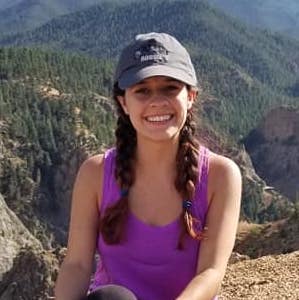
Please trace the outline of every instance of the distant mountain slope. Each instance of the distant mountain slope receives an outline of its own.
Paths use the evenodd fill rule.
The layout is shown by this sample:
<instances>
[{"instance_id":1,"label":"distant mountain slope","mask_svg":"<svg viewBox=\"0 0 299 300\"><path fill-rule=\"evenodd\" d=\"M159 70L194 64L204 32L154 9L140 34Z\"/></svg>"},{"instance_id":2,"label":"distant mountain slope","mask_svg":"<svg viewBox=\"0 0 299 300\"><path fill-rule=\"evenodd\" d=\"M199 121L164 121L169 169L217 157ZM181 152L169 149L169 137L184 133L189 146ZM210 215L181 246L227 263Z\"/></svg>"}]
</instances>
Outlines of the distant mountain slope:
<instances>
[{"instance_id":1,"label":"distant mountain slope","mask_svg":"<svg viewBox=\"0 0 299 300\"><path fill-rule=\"evenodd\" d=\"M241 1L231 0L210 0L211 3L220 8L230 15L238 17L243 21L252 26L256 26L269 29L273 31L278 31L289 35L299 39L299 2L296 0L287 0L283 1L279 0L266 0L262 1L258 0L245 0Z\"/></svg>"},{"instance_id":2,"label":"distant mountain slope","mask_svg":"<svg viewBox=\"0 0 299 300\"><path fill-rule=\"evenodd\" d=\"M0 11L9 7L16 5L22 1L23 0L0 0Z\"/></svg>"},{"instance_id":3,"label":"distant mountain slope","mask_svg":"<svg viewBox=\"0 0 299 300\"><path fill-rule=\"evenodd\" d=\"M5 1L1 0L0 5L0 35L6 35L10 33L22 32L33 29L47 22L56 17L83 9L96 4L100 4L106 0L86 0L82 1L72 0L33 0ZM125 2L120 0L114 0L110 2L118 3ZM130 0L126 0L128 3Z\"/></svg>"},{"instance_id":4,"label":"distant mountain slope","mask_svg":"<svg viewBox=\"0 0 299 300\"><path fill-rule=\"evenodd\" d=\"M149 31L164 31L173 34L187 46L191 53L203 86L215 98L205 99L204 111L211 124L225 132L231 134L237 139L247 134L257 123L267 111L271 107L283 104L299 104L293 92L299 77L299 43L279 36L256 30L250 30L242 24L211 8L205 1L187 1L139 2L119 7L108 3L56 19L45 25L27 34L17 35L0 40L0 45L40 45L53 48L79 52L100 57L107 57L114 58L118 55L121 48L137 33Z\"/></svg>"},{"instance_id":5,"label":"distant mountain slope","mask_svg":"<svg viewBox=\"0 0 299 300\"><path fill-rule=\"evenodd\" d=\"M259 127L250 132L244 143L247 151L250 155L256 171L263 179L267 181L268 185L273 186L283 194L295 201L296 197L299 201L299 120L299 108L297 111L291 108L280 107L272 110L265 116Z\"/></svg>"}]
</instances>

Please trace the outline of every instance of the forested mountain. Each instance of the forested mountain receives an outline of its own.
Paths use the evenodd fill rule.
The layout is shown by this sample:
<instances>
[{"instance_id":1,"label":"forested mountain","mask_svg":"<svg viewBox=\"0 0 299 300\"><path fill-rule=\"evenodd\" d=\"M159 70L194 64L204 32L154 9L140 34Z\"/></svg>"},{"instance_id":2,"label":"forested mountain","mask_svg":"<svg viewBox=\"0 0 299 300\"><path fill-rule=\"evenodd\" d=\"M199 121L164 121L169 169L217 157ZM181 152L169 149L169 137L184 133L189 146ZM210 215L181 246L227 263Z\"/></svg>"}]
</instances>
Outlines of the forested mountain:
<instances>
[{"instance_id":1,"label":"forested mountain","mask_svg":"<svg viewBox=\"0 0 299 300\"><path fill-rule=\"evenodd\" d=\"M33 233L47 245L52 243L48 235L43 237L43 233L46 228L51 228L56 235L56 241L64 241L66 228L68 224L69 203L74 177L79 166L89 153L97 152L111 144L113 139L114 118L112 101L102 95L108 95L111 88L112 67L109 61L103 61L84 57L77 55L64 55L60 53L46 52L34 49L19 49L7 48L0 51L0 193L4 195L7 203Z\"/></svg>"},{"instance_id":2,"label":"forested mountain","mask_svg":"<svg viewBox=\"0 0 299 300\"><path fill-rule=\"evenodd\" d=\"M16 5L22 1L23 0L0 0L0 10L2 10L12 6Z\"/></svg>"},{"instance_id":3,"label":"forested mountain","mask_svg":"<svg viewBox=\"0 0 299 300\"><path fill-rule=\"evenodd\" d=\"M299 39L299 2L296 0L283 0L285 1L277 0L245 0L241 1L229 0L210 0L209 2L222 9L228 14L239 18L246 23L252 26L257 27L267 28L273 31L278 31Z\"/></svg>"},{"instance_id":4,"label":"forested mountain","mask_svg":"<svg viewBox=\"0 0 299 300\"><path fill-rule=\"evenodd\" d=\"M205 91L209 91L215 100L207 99L205 106L205 113L212 125L225 133L232 134L236 140L246 135L250 129L254 128L262 117L271 107L283 104L289 104L298 105L299 55L299 43L277 35L272 35L266 32L250 29L212 8L205 1L180 1L146 2L140 1L120 7L108 3L56 19L49 23L35 30L24 35L17 35L1 40L0 45L40 45L53 48L83 53L99 57L115 59L122 47L137 33L151 31L164 31L173 34L189 48Z\"/></svg>"},{"instance_id":5,"label":"forested mountain","mask_svg":"<svg viewBox=\"0 0 299 300\"><path fill-rule=\"evenodd\" d=\"M97 151L112 141L112 128L114 123L111 102L101 95L108 96L111 89L112 72L116 58L121 48L137 33L149 31L164 31L173 34L186 45L192 56L203 91L200 95L204 127L233 143L242 142L242 138L255 127L264 114L273 107L283 104L298 106L299 66L299 44L284 37L250 29L201 1L184 1L140 2L120 6L108 3L56 19L38 29L23 35L17 35L1 40L2 45L41 47L55 49L55 51L10 47L0 49L0 122L1 146L5 151L0 167L0 193L4 194L7 201L29 227L31 220L25 220L29 217L38 223L40 218L45 218L49 224L55 224L60 228L66 228L68 219L64 216L68 208L65 198L69 200L72 183L78 166L88 152ZM257 185L250 174L250 180L245 182L242 214L252 220L261 221L279 217L281 213L274 204L269 212L263 202L263 182ZM65 54L56 51L66 50L73 53ZM281 208L285 204L284 200L279 202Z\"/></svg>"},{"instance_id":6,"label":"forested mountain","mask_svg":"<svg viewBox=\"0 0 299 300\"><path fill-rule=\"evenodd\" d=\"M11 33L22 32L33 29L49 21L53 18L80 10L96 4L100 4L108 0L86 0L82 1L74 0L28 0L8 1L0 0L0 35L6 35ZM119 3L130 2L130 0L123 1L119 0L113 0L112 2Z\"/></svg>"},{"instance_id":7,"label":"forested mountain","mask_svg":"<svg viewBox=\"0 0 299 300\"><path fill-rule=\"evenodd\" d=\"M243 231L240 245L257 256L265 254L275 244L275 252L289 252L298 249L298 216L299 206L280 194L257 176L244 146L245 142L255 147L261 140L261 136L253 129L268 111L268 118L263 122L268 124L271 139L262 152L266 155L276 149L277 139L272 129L290 134L287 138L283 134L280 160L284 170L291 169L297 175L292 159L297 159L296 143L298 135L294 136L290 128L298 133L297 111L290 106L299 107L299 44L280 35L273 35L266 31L249 29L241 23L210 7L205 1L195 0L138 1L129 5L130 0L116 0L58 18L31 32L2 38L0 48L0 201L2 221L0 225L2 250L0 274L0 299L13 299L20 297L31 299L48 299L57 273L58 262L63 256L60 246L66 244L72 186L79 166L88 155L101 152L112 144L114 139L115 115L111 93L113 72L120 49L137 33L149 31L165 31L173 34L186 45L192 56L201 85L199 106L200 136L212 150L233 158L241 168L243 183L241 220L266 224L252 226L247 232L249 238L247 244ZM31 1L15 0L0 0L0 14L5 8L14 10L23 6L24 12L32 4L29 15L36 20L32 11L42 8L46 18L49 5L56 14L69 5L84 5L93 2L68 0L58 2L42 0ZM264 279L266 275L255 274L248 279L247 289L236 294L236 290L242 290L235 282L235 269L231 269L233 281L226 281L229 299L238 295L249 297L262 286L268 296L273 282L272 277L267 277L269 285L256 282L256 278ZM28 235L18 223L11 210L16 213L30 231L43 244L34 249L28 249ZM277 125L270 111L281 105L289 112L286 123L284 114ZM297 282L295 266L294 271L285 276L283 283L294 295L297 291L289 282ZM242 276L247 278L250 271L259 268L254 264L250 270L246 265ZM277 260L272 258L273 278L276 278ZM290 268L296 265L295 259L282 263ZM278 170L277 175L285 180L290 179ZM281 286L277 290L273 295L281 295ZM290 157L288 147L296 154ZM262 238L264 252L260 251ZM270 137L265 133L264 140ZM5 20L0 16L0 23ZM43 249L50 249L46 254ZM237 265L238 271L243 266Z\"/></svg>"}]
</instances>

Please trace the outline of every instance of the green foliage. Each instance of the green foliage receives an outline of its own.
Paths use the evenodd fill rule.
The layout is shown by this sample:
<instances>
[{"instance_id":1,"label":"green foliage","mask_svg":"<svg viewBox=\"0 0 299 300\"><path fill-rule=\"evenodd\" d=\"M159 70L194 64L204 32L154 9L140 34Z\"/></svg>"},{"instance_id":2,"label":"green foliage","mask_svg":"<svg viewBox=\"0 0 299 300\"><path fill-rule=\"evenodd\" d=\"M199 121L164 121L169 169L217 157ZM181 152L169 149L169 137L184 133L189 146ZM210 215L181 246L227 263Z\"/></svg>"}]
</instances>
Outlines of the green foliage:
<instances>
[{"instance_id":1,"label":"green foliage","mask_svg":"<svg viewBox=\"0 0 299 300\"><path fill-rule=\"evenodd\" d=\"M108 0L86 0L82 1L64 0L63 1L57 0L41 0L37 1L31 0L21 0L19 1L4 1L0 1L0 32L5 33L11 33L24 32L35 28L49 21L53 18L86 8L96 4L100 4ZM110 0L110 2L120 3L123 2L132 2L132 0Z\"/></svg>"},{"instance_id":2,"label":"green foliage","mask_svg":"<svg viewBox=\"0 0 299 300\"><path fill-rule=\"evenodd\" d=\"M277 0L266 0L262 1L258 0L245 0L241 1L229 0L210 0L210 3L214 4L216 7L220 7L230 15L238 17L243 21L254 27L260 27L267 28L273 31L279 31L294 37L299 38L298 32L299 26L298 20L299 8L298 0L287 0L283 1Z\"/></svg>"},{"instance_id":3,"label":"green foliage","mask_svg":"<svg viewBox=\"0 0 299 300\"><path fill-rule=\"evenodd\" d=\"M204 1L173 1L149 1L119 6L109 3L57 19L33 31L1 39L0 44L17 46L28 45L67 50L70 54L32 48L0 48L0 121L4 120L9 126L5 143L8 148L12 140L11 152L27 164L26 174L21 175L15 171L13 182L17 182L19 176L32 178L45 196L40 198L45 208L57 209L58 203L57 191L53 189L53 175L76 149L89 145L92 150L111 144L114 119L110 103L99 95L107 96L111 90L113 64L120 50L137 33L153 31L163 31L175 35L190 51L201 85L206 93L212 100L203 99L203 120L218 131L227 135L235 142L243 138L255 127L266 112L275 106L292 104L298 107L297 89L298 79L299 43L264 31L251 30L213 9ZM268 218L268 211L261 213L264 208L262 201L262 187L247 181L244 185L244 193L242 210L243 214L252 220L260 222ZM18 192L17 184L2 192L18 200L22 199L22 189ZM46 93L53 88L59 91L59 96L50 96ZM74 52L90 55L89 57L80 55Z\"/></svg>"},{"instance_id":4,"label":"green foliage","mask_svg":"<svg viewBox=\"0 0 299 300\"><path fill-rule=\"evenodd\" d=\"M53 214L62 204L53 181L55 174L60 167L68 162L75 152L86 151L94 152L112 143L115 118L112 105L103 95L108 94L111 87L111 63L75 55L66 55L33 49L26 49L2 48L0 52L0 71L1 77L0 84L0 134L1 142L0 146L4 148L0 164L0 191L5 197L7 202L30 229L30 222L40 224L35 215L45 218L46 215ZM5 130L1 128L6 123ZM53 89L56 93L50 94ZM65 187L60 188L65 191Z\"/></svg>"},{"instance_id":5,"label":"green foliage","mask_svg":"<svg viewBox=\"0 0 299 300\"><path fill-rule=\"evenodd\" d=\"M198 0L185 1L181 0L169 1L138 1L132 4L115 5L115 3L105 3L77 13L56 19L33 31L22 35L13 36L0 40L1 45L42 45L48 47L82 53L98 57L115 59L128 40L138 33L153 31L163 31L174 35L190 50L202 86L219 101L204 108L204 117L219 131L233 136L236 141L245 136L254 128L269 109L281 105L294 105L298 107L297 87L298 79L298 63L299 43L269 32L249 29L237 21L230 18L209 6L207 2Z\"/></svg>"}]
</instances>

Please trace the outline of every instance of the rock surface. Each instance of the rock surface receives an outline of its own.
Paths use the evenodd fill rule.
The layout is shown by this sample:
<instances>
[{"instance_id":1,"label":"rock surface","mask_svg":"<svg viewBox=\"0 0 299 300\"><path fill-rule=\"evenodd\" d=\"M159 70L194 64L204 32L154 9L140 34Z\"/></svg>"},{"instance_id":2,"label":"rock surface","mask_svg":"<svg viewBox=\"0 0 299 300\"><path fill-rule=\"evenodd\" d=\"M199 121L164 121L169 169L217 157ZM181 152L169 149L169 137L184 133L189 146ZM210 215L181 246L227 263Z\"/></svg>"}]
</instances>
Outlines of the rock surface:
<instances>
[{"instance_id":1,"label":"rock surface","mask_svg":"<svg viewBox=\"0 0 299 300\"><path fill-rule=\"evenodd\" d=\"M288 197L294 200L299 191L299 111L288 107L280 107L274 109L267 114L257 129L253 130L249 135L245 142L246 148L250 155L257 173L261 177L271 186L273 186L282 193Z\"/></svg>"},{"instance_id":2,"label":"rock surface","mask_svg":"<svg viewBox=\"0 0 299 300\"><path fill-rule=\"evenodd\" d=\"M53 285L57 275L58 267L58 261L54 254L48 251L44 251L40 242L32 236L17 217L7 206L1 194L0 195L0 282L0 300L12 300L16 299L20 300L49 299L53 289Z\"/></svg>"},{"instance_id":3,"label":"rock surface","mask_svg":"<svg viewBox=\"0 0 299 300\"><path fill-rule=\"evenodd\" d=\"M20 251L24 247L31 247L37 249L42 249L41 244L38 240L34 238L17 217L14 212L11 211L6 204L1 194L0 195L0 216L1 214L0 223L0 280L2 280L2 276L8 271L12 268L14 259L17 257Z\"/></svg>"},{"instance_id":4,"label":"rock surface","mask_svg":"<svg viewBox=\"0 0 299 300\"><path fill-rule=\"evenodd\" d=\"M298 271L299 267L299 251L288 254L273 256L267 256L252 260L244 260L236 263L229 266L221 289L221 300L285 300L299 300L299 275Z\"/></svg>"}]
</instances>

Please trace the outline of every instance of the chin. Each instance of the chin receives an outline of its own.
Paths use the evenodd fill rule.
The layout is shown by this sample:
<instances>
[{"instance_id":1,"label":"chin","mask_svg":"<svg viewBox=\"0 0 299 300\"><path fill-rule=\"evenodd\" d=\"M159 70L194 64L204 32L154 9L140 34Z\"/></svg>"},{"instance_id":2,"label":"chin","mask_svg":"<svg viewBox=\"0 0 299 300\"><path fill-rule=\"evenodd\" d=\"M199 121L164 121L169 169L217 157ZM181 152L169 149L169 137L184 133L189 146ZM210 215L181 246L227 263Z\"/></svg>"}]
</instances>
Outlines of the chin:
<instances>
[{"instance_id":1,"label":"chin","mask_svg":"<svg viewBox=\"0 0 299 300\"><path fill-rule=\"evenodd\" d=\"M143 134L139 135L139 137L141 140L146 139L147 141L151 141L155 143L162 143L174 141L174 140L179 139L179 131L178 131L168 130L170 131L162 132L157 132L149 134Z\"/></svg>"}]
</instances>

